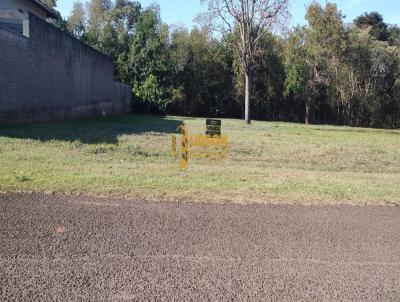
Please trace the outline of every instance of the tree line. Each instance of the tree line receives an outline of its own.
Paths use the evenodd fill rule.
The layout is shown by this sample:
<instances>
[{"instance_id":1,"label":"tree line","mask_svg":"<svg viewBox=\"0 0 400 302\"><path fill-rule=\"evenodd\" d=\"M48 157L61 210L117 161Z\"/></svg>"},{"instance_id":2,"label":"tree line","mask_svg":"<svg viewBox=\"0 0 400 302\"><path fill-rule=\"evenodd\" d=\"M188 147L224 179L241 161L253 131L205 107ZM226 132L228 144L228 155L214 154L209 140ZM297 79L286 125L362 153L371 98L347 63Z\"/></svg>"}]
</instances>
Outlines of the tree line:
<instances>
[{"instance_id":1,"label":"tree line","mask_svg":"<svg viewBox=\"0 0 400 302\"><path fill-rule=\"evenodd\" d=\"M313 123L328 123L355 126L395 128L400 127L400 27L385 23L382 15L376 12L363 14L350 23L344 23L344 17L335 3L327 3L323 6L315 2L306 9L306 25L284 30L274 34L270 30L263 32L257 40L258 45L253 54L251 73L252 80L250 109L253 119ZM55 25L108 56L115 62L115 79L131 85L136 109L144 112L161 113L190 116L243 118L245 114L244 102L246 90L246 74L239 54L226 41L240 39L240 31L233 29L223 38L214 32L209 25L202 23L190 29L179 25L168 25L161 20L159 7L155 5L144 7L138 1L120 0L90 0L86 2L76 1L70 16L65 20L57 20Z\"/></svg>"}]
</instances>

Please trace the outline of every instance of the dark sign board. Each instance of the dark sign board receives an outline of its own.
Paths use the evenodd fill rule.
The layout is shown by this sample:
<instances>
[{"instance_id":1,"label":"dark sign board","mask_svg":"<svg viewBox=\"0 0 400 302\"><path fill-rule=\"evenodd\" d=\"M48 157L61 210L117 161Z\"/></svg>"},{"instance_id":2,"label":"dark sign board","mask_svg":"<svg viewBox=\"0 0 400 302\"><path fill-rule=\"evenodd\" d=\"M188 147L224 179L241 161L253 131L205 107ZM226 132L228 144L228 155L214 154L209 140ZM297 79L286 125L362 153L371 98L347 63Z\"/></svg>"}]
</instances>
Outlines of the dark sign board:
<instances>
[{"instance_id":1,"label":"dark sign board","mask_svg":"<svg viewBox=\"0 0 400 302\"><path fill-rule=\"evenodd\" d=\"M209 119L207 119L206 124L207 128L206 133L207 136L221 136L221 127L222 123L221 120Z\"/></svg>"}]
</instances>

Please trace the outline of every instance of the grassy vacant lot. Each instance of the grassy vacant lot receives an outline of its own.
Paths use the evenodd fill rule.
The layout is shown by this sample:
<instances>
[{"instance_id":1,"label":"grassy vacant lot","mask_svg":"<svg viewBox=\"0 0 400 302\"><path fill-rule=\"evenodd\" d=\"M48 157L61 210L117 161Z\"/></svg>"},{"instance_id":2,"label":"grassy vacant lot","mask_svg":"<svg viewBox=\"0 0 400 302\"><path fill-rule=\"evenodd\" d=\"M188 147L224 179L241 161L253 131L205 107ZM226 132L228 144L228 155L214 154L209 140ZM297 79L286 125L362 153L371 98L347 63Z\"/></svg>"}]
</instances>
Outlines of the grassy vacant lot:
<instances>
[{"instance_id":1,"label":"grassy vacant lot","mask_svg":"<svg viewBox=\"0 0 400 302\"><path fill-rule=\"evenodd\" d=\"M229 159L223 162L193 161L188 171L179 171L175 168L170 152L170 137L178 125L184 120L191 133L203 133L205 129L205 119L133 115L127 116L56 123L0 127L0 191L32 191L76 193L137 198L149 200L169 200L256 203L260 202L316 203L347 203L400 204L400 131L392 131L326 126L308 126L283 123L254 122L251 126L245 126L241 120L223 120L223 130L228 134L230 141Z\"/></svg>"}]
</instances>

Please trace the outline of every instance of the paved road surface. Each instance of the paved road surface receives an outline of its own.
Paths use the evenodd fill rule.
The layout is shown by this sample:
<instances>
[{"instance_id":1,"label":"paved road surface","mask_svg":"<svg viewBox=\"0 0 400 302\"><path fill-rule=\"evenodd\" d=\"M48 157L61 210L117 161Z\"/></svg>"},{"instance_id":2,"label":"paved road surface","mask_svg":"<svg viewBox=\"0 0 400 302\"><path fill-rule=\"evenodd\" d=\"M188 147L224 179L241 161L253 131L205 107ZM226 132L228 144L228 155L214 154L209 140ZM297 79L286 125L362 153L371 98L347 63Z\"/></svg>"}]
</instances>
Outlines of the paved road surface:
<instances>
[{"instance_id":1,"label":"paved road surface","mask_svg":"<svg viewBox=\"0 0 400 302\"><path fill-rule=\"evenodd\" d=\"M289 206L255 206L148 203L117 200L102 200L78 197L31 195L4 195L0 196L0 301L72 301L79 300L102 301L274 301L400 301L400 207L363 207L341 206L313 207Z\"/></svg>"}]
</instances>

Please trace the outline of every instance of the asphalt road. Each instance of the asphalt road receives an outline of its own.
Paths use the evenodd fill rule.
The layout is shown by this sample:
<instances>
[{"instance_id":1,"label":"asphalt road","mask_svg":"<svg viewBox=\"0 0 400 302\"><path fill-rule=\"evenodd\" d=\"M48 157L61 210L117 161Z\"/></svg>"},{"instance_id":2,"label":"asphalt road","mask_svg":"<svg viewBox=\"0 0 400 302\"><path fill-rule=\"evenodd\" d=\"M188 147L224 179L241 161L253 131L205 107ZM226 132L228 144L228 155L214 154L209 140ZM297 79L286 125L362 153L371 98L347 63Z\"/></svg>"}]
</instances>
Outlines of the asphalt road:
<instances>
[{"instance_id":1,"label":"asphalt road","mask_svg":"<svg viewBox=\"0 0 400 302\"><path fill-rule=\"evenodd\" d=\"M256 206L152 203L59 196L0 194L0 301L197 301L400 301L400 207L360 206L298 206L280 205Z\"/></svg>"}]
</instances>

